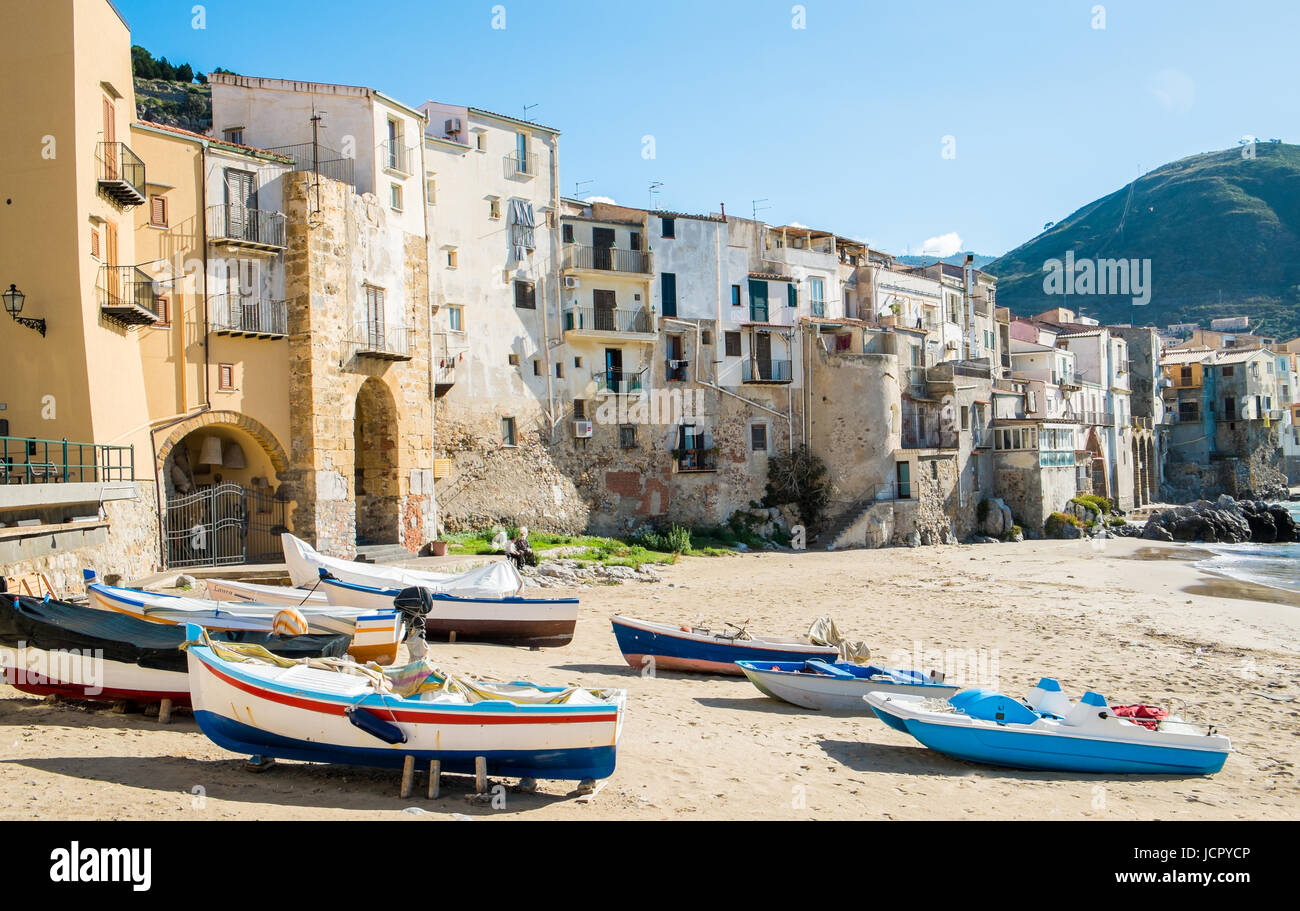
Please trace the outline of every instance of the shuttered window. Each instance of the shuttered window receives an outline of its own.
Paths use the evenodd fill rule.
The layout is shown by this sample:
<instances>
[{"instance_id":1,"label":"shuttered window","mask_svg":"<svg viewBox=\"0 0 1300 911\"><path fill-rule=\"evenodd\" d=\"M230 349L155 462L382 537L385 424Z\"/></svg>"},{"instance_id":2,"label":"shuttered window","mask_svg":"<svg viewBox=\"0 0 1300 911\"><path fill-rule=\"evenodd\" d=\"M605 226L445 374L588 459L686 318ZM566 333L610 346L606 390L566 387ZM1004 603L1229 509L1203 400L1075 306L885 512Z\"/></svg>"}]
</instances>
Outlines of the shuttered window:
<instances>
[{"instance_id":1,"label":"shuttered window","mask_svg":"<svg viewBox=\"0 0 1300 911\"><path fill-rule=\"evenodd\" d=\"M515 296L515 307L522 309L536 309L536 302L535 287L534 283L530 282L515 280L514 284Z\"/></svg>"},{"instance_id":2,"label":"shuttered window","mask_svg":"<svg viewBox=\"0 0 1300 911\"><path fill-rule=\"evenodd\" d=\"M666 317L677 317L677 309L676 274L666 272L661 274L662 315Z\"/></svg>"},{"instance_id":3,"label":"shuttered window","mask_svg":"<svg viewBox=\"0 0 1300 911\"><path fill-rule=\"evenodd\" d=\"M156 194L151 196L151 213L150 222L151 226L166 227L168 224L167 201L165 197Z\"/></svg>"},{"instance_id":4,"label":"shuttered window","mask_svg":"<svg viewBox=\"0 0 1300 911\"><path fill-rule=\"evenodd\" d=\"M795 285L792 283L787 286L788 307L797 307L798 303L797 296L797 290Z\"/></svg>"},{"instance_id":5,"label":"shuttered window","mask_svg":"<svg viewBox=\"0 0 1300 911\"><path fill-rule=\"evenodd\" d=\"M741 356L741 337L739 332L724 332L725 352L726 356L737 357Z\"/></svg>"}]
</instances>

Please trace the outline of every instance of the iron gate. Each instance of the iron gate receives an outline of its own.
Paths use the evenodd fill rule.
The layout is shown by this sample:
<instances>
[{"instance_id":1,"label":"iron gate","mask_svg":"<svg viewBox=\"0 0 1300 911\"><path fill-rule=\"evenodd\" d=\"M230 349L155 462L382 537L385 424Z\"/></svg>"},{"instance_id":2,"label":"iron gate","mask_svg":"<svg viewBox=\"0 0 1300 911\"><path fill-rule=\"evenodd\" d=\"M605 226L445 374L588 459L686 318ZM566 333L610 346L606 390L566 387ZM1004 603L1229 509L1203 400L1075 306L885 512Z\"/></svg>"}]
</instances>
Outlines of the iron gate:
<instances>
[{"instance_id":1,"label":"iron gate","mask_svg":"<svg viewBox=\"0 0 1300 911\"><path fill-rule=\"evenodd\" d=\"M227 482L218 485L203 487L194 493L175 498L167 503L164 525L165 562L168 568L229 565L245 563L280 562L283 558L280 534L288 530L285 523L287 503L271 493L247 488L235 483Z\"/></svg>"}]
</instances>

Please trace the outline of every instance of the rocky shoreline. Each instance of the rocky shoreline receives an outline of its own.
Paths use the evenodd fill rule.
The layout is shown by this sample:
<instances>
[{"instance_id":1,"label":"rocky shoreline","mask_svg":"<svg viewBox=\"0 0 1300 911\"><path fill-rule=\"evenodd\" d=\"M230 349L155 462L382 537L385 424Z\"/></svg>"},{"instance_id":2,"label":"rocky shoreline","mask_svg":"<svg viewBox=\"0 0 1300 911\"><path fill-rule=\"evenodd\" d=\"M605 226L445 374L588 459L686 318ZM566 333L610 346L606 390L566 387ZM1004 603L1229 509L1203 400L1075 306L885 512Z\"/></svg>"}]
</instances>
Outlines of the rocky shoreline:
<instances>
[{"instance_id":1,"label":"rocky shoreline","mask_svg":"<svg viewBox=\"0 0 1300 911\"><path fill-rule=\"evenodd\" d=\"M1216 543L1290 543L1300 541L1300 528L1285 505L1257 500L1235 500L1226 494L1213 501L1201 500L1152 515L1148 520L1141 536L1147 540Z\"/></svg>"}]
</instances>

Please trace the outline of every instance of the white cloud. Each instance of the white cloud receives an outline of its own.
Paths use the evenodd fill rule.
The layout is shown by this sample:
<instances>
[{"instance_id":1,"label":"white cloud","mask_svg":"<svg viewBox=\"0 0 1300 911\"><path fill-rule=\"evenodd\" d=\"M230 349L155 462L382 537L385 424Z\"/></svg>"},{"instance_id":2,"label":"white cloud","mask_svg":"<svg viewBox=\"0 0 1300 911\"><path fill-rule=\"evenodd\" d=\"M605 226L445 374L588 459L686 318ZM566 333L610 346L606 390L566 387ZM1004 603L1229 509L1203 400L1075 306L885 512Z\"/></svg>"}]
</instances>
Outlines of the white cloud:
<instances>
[{"instance_id":1,"label":"white cloud","mask_svg":"<svg viewBox=\"0 0 1300 911\"><path fill-rule=\"evenodd\" d=\"M797 221L791 221L788 225L789 227L800 228L807 228L807 226Z\"/></svg>"},{"instance_id":2,"label":"white cloud","mask_svg":"<svg viewBox=\"0 0 1300 911\"><path fill-rule=\"evenodd\" d=\"M921 245L919 255L942 257L953 255L962 249L962 243L959 234L954 231L926 239Z\"/></svg>"},{"instance_id":3,"label":"white cloud","mask_svg":"<svg viewBox=\"0 0 1300 911\"><path fill-rule=\"evenodd\" d=\"M1193 105L1195 94L1195 84L1188 75L1176 69L1166 68L1155 74L1150 83L1152 93L1162 106L1168 110L1179 113L1187 112Z\"/></svg>"},{"instance_id":4,"label":"white cloud","mask_svg":"<svg viewBox=\"0 0 1300 911\"><path fill-rule=\"evenodd\" d=\"M609 197L596 195L596 196L585 197L584 202L589 203L603 203L613 205L617 205L614 199Z\"/></svg>"}]
</instances>

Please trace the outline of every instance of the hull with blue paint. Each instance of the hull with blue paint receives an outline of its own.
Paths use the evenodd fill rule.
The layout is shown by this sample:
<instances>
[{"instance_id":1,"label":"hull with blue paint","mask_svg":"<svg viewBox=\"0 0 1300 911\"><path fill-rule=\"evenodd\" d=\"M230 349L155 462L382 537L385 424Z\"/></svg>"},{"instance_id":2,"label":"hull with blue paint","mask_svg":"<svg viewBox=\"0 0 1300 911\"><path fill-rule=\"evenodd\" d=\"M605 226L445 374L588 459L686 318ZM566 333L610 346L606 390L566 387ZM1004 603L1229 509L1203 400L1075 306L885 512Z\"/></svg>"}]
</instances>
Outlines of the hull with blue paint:
<instances>
[{"instance_id":1,"label":"hull with blue paint","mask_svg":"<svg viewBox=\"0 0 1300 911\"><path fill-rule=\"evenodd\" d=\"M613 629L621 652L630 666L640 669L652 665L657 669L712 673L740 676L744 673L736 662L742 660L763 662L804 661L813 657L833 661L839 656L838 648L816 645L804 640L766 637L734 638L720 632L682 629L668 625L619 616L612 618Z\"/></svg>"},{"instance_id":2,"label":"hull with blue paint","mask_svg":"<svg viewBox=\"0 0 1300 911\"><path fill-rule=\"evenodd\" d=\"M870 715L871 711L863 697L873 691L924 696L936 699L947 699L958 691L958 687L936 681L917 671L895 669L872 665L856 665L845 662L827 662L812 660L783 662L744 660L737 662L747 678L765 695L804 708L821 711L844 711Z\"/></svg>"}]
</instances>

